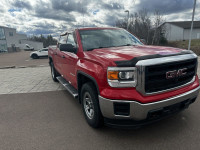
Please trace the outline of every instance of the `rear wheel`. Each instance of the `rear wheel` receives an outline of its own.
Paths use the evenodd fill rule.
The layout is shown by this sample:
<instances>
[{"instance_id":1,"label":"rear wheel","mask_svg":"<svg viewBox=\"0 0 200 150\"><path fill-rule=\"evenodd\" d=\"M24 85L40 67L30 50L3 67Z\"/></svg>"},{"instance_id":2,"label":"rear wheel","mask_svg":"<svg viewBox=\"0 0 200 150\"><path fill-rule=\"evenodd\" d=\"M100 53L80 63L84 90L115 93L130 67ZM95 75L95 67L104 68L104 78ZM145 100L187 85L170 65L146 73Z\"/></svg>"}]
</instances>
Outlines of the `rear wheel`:
<instances>
[{"instance_id":1,"label":"rear wheel","mask_svg":"<svg viewBox=\"0 0 200 150\"><path fill-rule=\"evenodd\" d=\"M53 62L51 62L50 65L51 69L51 73L52 79L56 82L57 82L57 78L55 77L59 76L59 75L54 66Z\"/></svg>"},{"instance_id":2,"label":"rear wheel","mask_svg":"<svg viewBox=\"0 0 200 150\"><path fill-rule=\"evenodd\" d=\"M40 57L36 54L32 54L31 57L34 59L36 59Z\"/></svg>"},{"instance_id":3,"label":"rear wheel","mask_svg":"<svg viewBox=\"0 0 200 150\"><path fill-rule=\"evenodd\" d=\"M82 107L84 114L85 117L87 122L91 127L96 128L101 127L103 124L103 118L99 107L98 96L96 89L95 91L96 87L90 82L89 83L85 83L82 87L81 92L81 97Z\"/></svg>"}]
</instances>

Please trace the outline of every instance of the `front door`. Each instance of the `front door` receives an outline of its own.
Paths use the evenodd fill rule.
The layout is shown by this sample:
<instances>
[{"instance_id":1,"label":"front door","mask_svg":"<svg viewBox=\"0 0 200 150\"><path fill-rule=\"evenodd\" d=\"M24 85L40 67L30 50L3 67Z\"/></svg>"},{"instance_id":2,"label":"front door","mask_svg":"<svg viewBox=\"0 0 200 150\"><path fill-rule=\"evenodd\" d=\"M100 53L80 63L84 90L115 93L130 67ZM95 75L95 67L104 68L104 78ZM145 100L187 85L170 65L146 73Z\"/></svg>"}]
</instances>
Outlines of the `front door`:
<instances>
[{"instance_id":1,"label":"front door","mask_svg":"<svg viewBox=\"0 0 200 150\"><path fill-rule=\"evenodd\" d=\"M56 51L55 50L54 55L56 59L56 66L57 70L61 75L62 76L64 77L65 75L64 71L63 73L62 64L64 63L65 59L63 58L63 54L62 50L61 52L59 48L61 44L66 44L67 39L67 35L62 35L64 36L60 36L60 37Z\"/></svg>"},{"instance_id":2,"label":"front door","mask_svg":"<svg viewBox=\"0 0 200 150\"><path fill-rule=\"evenodd\" d=\"M70 52L64 51L63 54L63 58L66 61L63 61L62 68L63 70L62 71L64 74L64 78L70 82L73 86L76 86L76 74L75 70L76 64L78 60L78 55L77 57L76 52ZM74 35L73 33L69 33L68 36L67 40L67 44L72 44L74 48L77 48L77 45L74 39Z\"/></svg>"}]
</instances>

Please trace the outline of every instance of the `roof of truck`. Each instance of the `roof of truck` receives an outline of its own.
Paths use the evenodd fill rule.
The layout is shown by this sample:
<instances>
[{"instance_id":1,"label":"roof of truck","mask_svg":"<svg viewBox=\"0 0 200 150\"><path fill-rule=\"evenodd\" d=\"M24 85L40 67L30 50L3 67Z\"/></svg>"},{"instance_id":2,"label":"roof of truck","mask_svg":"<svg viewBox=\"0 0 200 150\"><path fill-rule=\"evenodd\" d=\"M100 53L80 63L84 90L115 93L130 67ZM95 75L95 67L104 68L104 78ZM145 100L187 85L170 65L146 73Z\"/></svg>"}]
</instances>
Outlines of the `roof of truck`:
<instances>
[{"instance_id":1,"label":"roof of truck","mask_svg":"<svg viewBox=\"0 0 200 150\"><path fill-rule=\"evenodd\" d=\"M68 31L61 34L60 36L64 36L68 34L68 33L72 33L73 31L77 29L80 30L100 30L111 29L115 30L116 29L120 29L122 28L112 27L79 27L81 28L76 28L68 30Z\"/></svg>"},{"instance_id":2,"label":"roof of truck","mask_svg":"<svg viewBox=\"0 0 200 150\"><path fill-rule=\"evenodd\" d=\"M95 30L108 29L119 29L121 28L113 27L80 27L82 28L78 28L76 29L83 30Z\"/></svg>"}]
</instances>

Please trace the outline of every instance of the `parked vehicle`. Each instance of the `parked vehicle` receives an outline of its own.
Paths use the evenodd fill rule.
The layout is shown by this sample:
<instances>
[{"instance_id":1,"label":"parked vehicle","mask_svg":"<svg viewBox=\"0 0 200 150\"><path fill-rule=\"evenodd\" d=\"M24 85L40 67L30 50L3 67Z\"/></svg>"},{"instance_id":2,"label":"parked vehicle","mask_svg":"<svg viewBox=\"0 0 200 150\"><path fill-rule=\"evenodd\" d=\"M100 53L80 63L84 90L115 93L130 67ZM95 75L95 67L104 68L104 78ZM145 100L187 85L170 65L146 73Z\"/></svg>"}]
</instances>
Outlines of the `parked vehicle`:
<instances>
[{"instance_id":1,"label":"parked vehicle","mask_svg":"<svg viewBox=\"0 0 200 150\"><path fill-rule=\"evenodd\" d=\"M186 108L197 99L199 91L199 80L197 76L197 56L192 51L169 47L153 46L143 45L141 41L133 35L123 29L117 28L81 28L61 35L57 47L49 47L48 53L51 70L51 74L54 81L59 81L74 97L78 99L81 104L86 119L89 125L95 128L100 127L103 123L112 126L134 127L154 122L178 112Z\"/></svg>"},{"instance_id":2,"label":"parked vehicle","mask_svg":"<svg viewBox=\"0 0 200 150\"><path fill-rule=\"evenodd\" d=\"M34 49L34 48L27 44L21 44L20 43L19 48L24 50L27 51L33 51Z\"/></svg>"},{"instance_id":3,"label":"parked vehicle","mask_svg":"<svg viewBox=\"0 0 200 150\"><path fill-rule=\"evenodd\" d=\"M1 53L5 53L9 51L5 49L1 49L0 52Z\"/></svg>"},{"instance_id":4,"label":"parked vehicle","mask_svg":"<svg viewBox=\"0 0 200 150\"><path fill-rule=\"evenodd\" d=\"M34 59L37 59L41 57L48 57L48 48L43 48L43 49L36 51L30 53L30 57Z\"/></svg>"}]
</instances>

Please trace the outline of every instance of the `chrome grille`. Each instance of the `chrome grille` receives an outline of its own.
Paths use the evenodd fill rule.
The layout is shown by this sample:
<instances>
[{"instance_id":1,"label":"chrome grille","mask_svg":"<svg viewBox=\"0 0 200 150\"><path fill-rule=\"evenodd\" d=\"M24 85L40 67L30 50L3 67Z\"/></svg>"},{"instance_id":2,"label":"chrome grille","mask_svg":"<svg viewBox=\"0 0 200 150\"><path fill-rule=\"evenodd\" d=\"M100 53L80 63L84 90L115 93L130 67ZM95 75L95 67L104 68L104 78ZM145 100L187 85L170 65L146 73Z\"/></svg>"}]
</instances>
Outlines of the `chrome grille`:
<instances>
[{"instance_id":1,"label":"chrome grille","mask_svg":"<svg viewBox=\"0 0 200 150\"><path fill-rule=\"evenodd\" d=\"M168 63L160 65L149 66L145 67L145 92L148 93L160 91L176 87L187 83L191 81L193 78L195 74L195 70L197 62L197 60L195 59L191 59L191 60L176 62ZM183 68L187 68L186 72L188 72L185 75L176 77L169 79L166 78L166 72L176 70L182 69Z\"/></svg>"},{"instance_id":2,"label":"chrome grille","mask_svg":"<svg viewBox=\"0 0 200 150\"><path fill-rule=\"evenodd\" d=\"M181 55L165 57L161 58L149 59L138 61L136 65L137 69L138 82L136 87L137 91L138 91L144 95L149 95L161 93L179 88L187 85L193 82L196 74L198 61L197 60L197 55L195 54L184 54L186 55ZM187 68L187 74L170 79L166 79L166 72L175 70L184 69L182 68Z\"/></svg>"}]
</instances>

